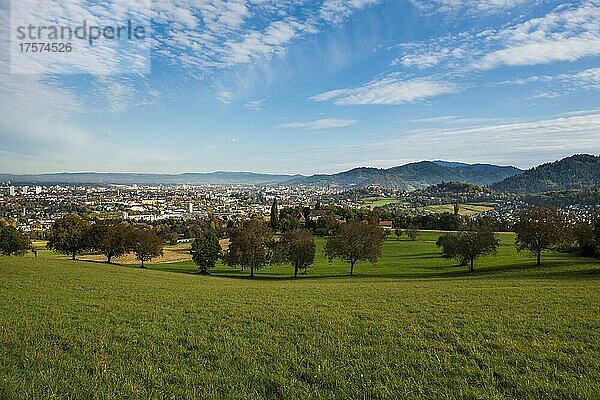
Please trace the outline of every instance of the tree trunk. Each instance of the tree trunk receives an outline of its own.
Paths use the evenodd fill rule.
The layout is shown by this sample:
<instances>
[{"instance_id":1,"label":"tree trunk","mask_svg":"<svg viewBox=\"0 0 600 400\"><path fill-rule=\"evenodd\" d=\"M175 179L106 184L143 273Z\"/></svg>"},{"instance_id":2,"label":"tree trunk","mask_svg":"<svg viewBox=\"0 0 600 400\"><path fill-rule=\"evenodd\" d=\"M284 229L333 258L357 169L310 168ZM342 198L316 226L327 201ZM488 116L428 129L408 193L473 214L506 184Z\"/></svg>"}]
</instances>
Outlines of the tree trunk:
<instances>
[{"instance_id":1,"label":"tree trunk","mask_svg":"<svg viewBox=\"0 0 600 400\"><path fill-rule=\"evenodd\" d=\"M108 259L107 263L110 264L111 264L111 262L112 256L107 256L107 261Z\"/></svg>"},{"instance_id":2,"label":"tree trunk","mask_svg":"<svg viewBox=\"0 0 600 400\"><path fill-rule=\"evenodd\" d=\"M76 258L76 251L73 251L72 254L72 260L75 260Z\"/></svg>"},{"instance_id":3,"label":"tree trunk","mask_svg":"<svg viewBox=\"0 0 600 400\"><path fill-rule=\"evenodd\" d=\"M355 263L356 262L351 262L350 271L350 276L353 276L353 270Z\"/></svg>"},{"instance_id":4,"label":"tree trunk","mask_svg":"<svg viewBox=\"0 0 600 400\"><path fill-rule=\"evenodd\" d=\"M543 252L539 251L537 253L537 265L538 267L541 266L541 253Z\"/></svg>"},{"instance_id":5,"label":"tree trunk","mask_svg":"<svg viewBox=\"0 0 600 400\"><path fill-rule=\"evenodd\" d=\"M145 268L144 261L143 257L141 260L141 268Z\"/></svg>"},{"instance_id":6,"label":"tree trunk","mask_svg":"<svg viewBox=\"0 0 600 400\"><path fill-rule=\"evenodd\" d=\"M474 259L471 259L470 262L470 272L474 272Z\"/></svg>"},{"instance_id":7,"label":"tree trunk","mask_svg":"<svg viewBox=\"0 0 600 400\"><path fill-rule=\"evenodd\" d=\"M251 278L254 278L254 267L252 266L250 267L251 273Z\"/></svg>"},{"instance_id":8,"label":"tree trunk","mask_svg":"<svg viewBox=\"0 0 600 400\"><path fill-rule=\"evenodd\" d=\"M298 272L298 268L299 270L298 266L295 266L294 271L294 278L297 278Z\"/></svg>"}]
</instances>

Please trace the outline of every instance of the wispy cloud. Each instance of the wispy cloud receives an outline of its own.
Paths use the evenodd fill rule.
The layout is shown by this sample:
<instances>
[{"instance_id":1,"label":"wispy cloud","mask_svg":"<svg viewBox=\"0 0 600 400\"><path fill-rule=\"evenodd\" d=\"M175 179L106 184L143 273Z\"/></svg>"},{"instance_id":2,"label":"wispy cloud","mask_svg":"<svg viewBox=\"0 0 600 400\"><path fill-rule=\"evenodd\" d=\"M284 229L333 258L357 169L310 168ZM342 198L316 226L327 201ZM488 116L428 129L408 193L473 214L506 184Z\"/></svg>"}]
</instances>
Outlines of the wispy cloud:
<instances>
[{"instance_id":1,"label":"wispy cloud","mask_svg":"<svg viewBox=\"0 0 600 400\"><path fill-rule=\"evenodd\" d=\"M420 123L424 123L428 124L433 123L440 123L450 125L468 125L489 123L494 122L498 122L504 119L500 118L470 117L448 116L435 116L437 117L420 118L411 120L411 122Z\"/></svg>"},{"instance_id":2,"label":"wispy cloud","mask_svg":"<svg viewBox=\"0 0 600 400\"><path fill-rule=\"evenodd\" d=\"M335 100L335 104L342 105L391 105L415 102L436 96L455 92L459 90L457 86L453 84L444 82L439 82L427 79L420 79L405 81L392 77L388 77L383 79L371 82L359 87L344 89L339 89L326 92L310 97L315 101L326 101Z\"/></svg>"},{"instance_id":3,"label":"wispy cloud","mask_svg":"<svg viewBox=\"0 0 600 400\"><path fill-rule=\"evenodd\" d=\"M277 126L278 128L291 129L321 130L335 129L340 128L348 127L359 123L361 121L350 119L321 119L313 121L305 122L294 122L281 124Z\"/></svg>"},{"instance_id":4,"label":"wispy cloud","mask_svg":"<svg viewBox=\"0 0 600 400\"><path fill-rule=\"evenodd\" d=\"M255 111L259 111L263 108L264 104L267 99L260 99L256 100L252 100L247 102L244 106L247 110Z\"/></svg>"},{"instance_id":5,"label":"wispy cloud","mask_svg":"<svg viewBox=\"0 0 600 400\"><path fill-rule=\"evenodd\" d=\"M539 18L532 19L515 27L497 33L505 44L504 48L489 53L475 63L474 67L478 69L490 69L501 65L516 66L546 64L558 61L574 61L584 57L600 55L600 2L594 1L588 1L575 8L563 8Z\"/></svg>"},{"instance_id":6,"label":"wispy cloud","mask_svg":"<svg viewBox=\"0 0 600 400\"><path fill-rule=\"evenodd\" d=\"M229 104L233 101L234 97L234 93L227 91L219 91L217 94L217 100L222 103L225 104Z\"/></svg>"},{"instance_id":7,"label":"wispy cloud","mask_svg":"<svg viewBox=\"0 0 600 400\"><path fill-rule=\"evenodd\" d=\"M484 12L493 13L513 8L520 5L526 4L528 0L431 0L427 1L419 0L412 0L412 2L418 9L433 12L449 12L466 11L469 13Z\"/></svg>"},{"instance_id":8,"label":"wispy cloud","mask_svg":"<svg viewBox=\"0 0 600 400\"><path fill-rule=\"evenodd\" d=\"M417 42L399 44L397 48L400 54L392 62L393 66L424 69L436 66L462 74L478 70L488 70L504 66L513 67L576 61L581 59L600 55L600 2L596 0L589 0L574 4L565 4L540 17L528 19L521 16L517 19L525 21L508 23L500 28L483 30L478 32L470 30ZM468 1L440 0L436 2L441 10L448 12L469 7L473 10L489 10L508 9L525 2L515 1Z\"/></svg>"},{"instance_id":9,"label":"wispy cloud","mask_svg":"<svg viewBox=\"0 0 600 400\"><path fill-rule=\"evenodd\" d=\"M449 129L437 128L412 130L401 134L398 138L362 145L354 151L377 155L383 158L389 158L398 153L410 159L457 159L469 162L479 162L483 160L526 167L536 163L558 158L575 153L600 153L600 113L586 112L582 115L566 115L562 117L532 121L526 121Z\"/></svg>"},{"instance_id":10,"label":"wispy cloud","mask_svg":"<svg viewBox=\"0 0 600 400\"><path fill-rule=\"evenodd\" d=\"M522 85L537 83L557 82L558 83L565 84L572 89L578 90L583 89L600 89L600 68L591 68L585 70L553 75L536 75L523 78L500 82L499 84Z\"/></svg>"}]
</instances>

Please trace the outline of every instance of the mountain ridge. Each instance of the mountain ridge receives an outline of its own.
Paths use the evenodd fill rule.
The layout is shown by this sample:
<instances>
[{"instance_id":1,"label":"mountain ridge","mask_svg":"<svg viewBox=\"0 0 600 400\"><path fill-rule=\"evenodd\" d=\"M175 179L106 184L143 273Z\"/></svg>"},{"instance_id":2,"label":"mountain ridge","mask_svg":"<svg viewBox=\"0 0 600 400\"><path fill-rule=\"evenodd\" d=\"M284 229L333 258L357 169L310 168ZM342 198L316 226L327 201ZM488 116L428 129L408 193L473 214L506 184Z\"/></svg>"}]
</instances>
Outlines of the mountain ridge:
<instances>
[{"instance_id":1,"label":"mountain ridge","mask_svg":"<svg viewBox=\"0 0 600 400\"><path fill-rule=\"evenodd\" d=\"M577 154L554 162L546 163L530 169L517 176L512 176L491 185L490 188L499 192L520 194L579 189L585 189L600 186L600 156L585 154Z\"/></svg>"}]
</instances>

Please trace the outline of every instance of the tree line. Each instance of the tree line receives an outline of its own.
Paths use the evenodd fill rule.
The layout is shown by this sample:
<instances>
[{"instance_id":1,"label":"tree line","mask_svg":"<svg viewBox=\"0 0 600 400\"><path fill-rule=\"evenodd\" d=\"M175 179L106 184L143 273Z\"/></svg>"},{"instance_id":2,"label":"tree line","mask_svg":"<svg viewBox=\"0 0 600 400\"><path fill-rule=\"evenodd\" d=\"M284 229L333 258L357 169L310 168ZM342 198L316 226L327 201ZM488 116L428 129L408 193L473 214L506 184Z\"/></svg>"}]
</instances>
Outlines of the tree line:
<instances>
[{"instance_id":1,"label":"tree line","mask_svg":"<svg viewBox=\"0 0 600 400\"><path fill-rule=\"evenodd\" d=\"M47 248L59 253L69 255L74 261L79 253L92 252L105 255L109 264L114 259L133 252L143 268L145 263L163 254L163 243L153 230L147 227L140 227L132 226L124 222L114 221L99 221L93 224L79 216L70 214L62 217L55 221L46 234Z\"/></svg>"},{"instance_id":2,"label":"tree line","mask_svg":"<svg viewBox=\"0 0 600 400\"><path fill-rule=\"evenodd\" d=\"M226 234L229 244L221 247L219 231L212 223L199 224L190 252L201 273L206 273L217 265L219 258L228 266L249 270L252 278L256 271L268 265L289 264L294 267L294 278L303 270L305 274L314 261L316 249L314 231L301 227L284 231L281 235L274 234L279 225L271 220L269 225L262 217L233 224ZM145 263L163 254L163 240L157 236L155 229L145 226L134 226L118 221L99 221L92 224L84 218L74 215L67 215L55 221L46 234L48 249L68 255L73 259L84 252L93 252L104 255L109 264L114 259L133 252L143 268ZM514 227L516 248L519 252L528 251L536 255L537 266L541 264L544 251L566 251L577 252L583 256L600 257L600 217L586 222L572 223L566 214L550 206L536 206L516 213ZM363 261L376 262L382 257L382 247L386 237L393 231L385 231L378 226L378 218L351 219L338 224L327 238L325 246L325 255L329 260L340 259L346 262L352 276L356 264ZM499 241L494 229L481 221L471 220L468 225L463 225L458 232L451 232L441 235L436 242L444 258L456 260L474 272L476 259L496 254L499 246ZM31 248L31 243L26 236L4 221L0 219L0 252L5 255L22 255ZM406 233L410 240L416 240L419 232L415 227L404 231L398 228L394 231L398 239ZM373 214L366 213L367 218Z\"/></svg>"},{"instance_id":3,"label":"tree line","mask_svg":"<svg viewBox=\"0 0 600 400\"><path fill-rule=\"evenodd\" d=\"M257 270L269 265L290 264L294 267L294 278L303 270L305 274L314 261L316 252L315 238L312 231L304 228L289 230L278 237L273 234L273 225L268 225L263 219L253 219L239 223L230 233L228 249L222 250L215 232L209 228L193 242L191 251L193 259L203 274L215 267L220 257L227 266L249 270L253 279ZM355 220L339 226L335 233L328 238L325 248L325 254L329 260L340 259L348 263L351 276L357 262L364 261L375 262L382 256L382 246L387 236L383 229L368 221Z\"/></svg>"}]
</instances>

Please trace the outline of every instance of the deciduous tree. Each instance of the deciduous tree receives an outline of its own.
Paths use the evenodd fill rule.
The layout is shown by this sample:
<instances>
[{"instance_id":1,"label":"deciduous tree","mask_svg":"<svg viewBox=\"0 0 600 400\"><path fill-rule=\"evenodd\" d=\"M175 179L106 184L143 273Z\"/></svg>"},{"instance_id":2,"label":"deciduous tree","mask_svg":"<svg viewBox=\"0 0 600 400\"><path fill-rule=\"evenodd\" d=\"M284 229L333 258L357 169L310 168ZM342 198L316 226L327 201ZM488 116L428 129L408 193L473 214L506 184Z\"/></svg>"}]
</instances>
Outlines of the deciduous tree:
<instances>
[{"instance_id":1,"label":"deciduous tree","mask_svg":"<svg viewBox=\"0 0 600 400\"><path fill-rule=\"evenodd\" d=\"M120 257L128 253L132 250L135 233L131 227L123 223L118 223L101 221L91 226L89 233L89 243L90 249L101 253L106 256L109 265L114 258Z\"/></svg>"},{"instance_id":2,"label":"deciduous tree","mask_svg":"<svg viewBox=\"0 0 600 400\"><path fill-rule=\"evenodd\" d=\"M396 228L394 231L397 238L397 240L399 240L403 234L403 230L400 228Z\"/></svg>"},{"instance_id":3,"label":"deciduous tree","mask_svg":"<svg viewBox=\"0 0 600 400\"><path fill-rule=\"evenodd\" d=\"M225 260L228 266L239 266L243 269L250 268L251 278L254 278L255 271L269 264L271 260L271 253L273 242L273 238L272 233L268 226L262 220L254 219L238 225L231 232L229 248Z\"/></svg>"},{"instance_id":4,"label":"deciduous tree","mask_svg":"<svg viewBox=\"0 0 600 400\"><path fill-rule=\"evenodd\" d=\"M474 230L455 233L448 233L438 238L436 245L442 249L442 254L444 258L458 260L463 265L468 264L472 273L474 270L474 263L476 259L490 255L496 254L499 244L499 242L494 232L488 229L477 229Z\"/></svg>"},{"instance_id":5,"label":"deciduous tree","mask_svg":"<svg viewBox=\"0 0 600 400\"><path fill-rule=\"evenodd\" d=\"M278 244L278 248L282 257L285 262L288 262L294 266L294 277L297 277L299 269L304 269L305 274L309 265L313 265L316 248L314 237L311 231L304 229L296 229L285 233Z\"/></svg>"},{"instance_id":6,"label":"deciduous tree","mask_svg":"<svg viewBox=\"0 0 600 400\"><path fill-rule=\"evenodd\" d=\"M204 274L208 273L208 270L215 267L221 252L221 247L216 232L212 228L207 228L200 232L197 238L193 241L191 250L190 250L194 263L198 266L200 273Z\"/></svg>"},{"instance_id":7,"label":"deciduous tree","mask_svg":"<svg viewBox=\"0 0 600 400\"><path fill-rule=\"evenodd\" d=\"M354 265L360 261L368 261L374 263L378 261L382 254L382 246L386 238L386 234L383 229L372 223L357 221L353 221L341 226L335 234L328 239L325 249L326 254L330 261L335 258L339 258L350 264L350 275L353 275Z\"/></svg>"},{"instance_id":8,"label":"deciduous tree","mask_svg":"<svg viewBox=\"0 0 600 400\"><path fill-rule=\"evenodd\" d=\"M57 219L46 234L47 240L47 248L60 253L70 255L74 261L77 255L89 247L89 235L90 225L88 221L83 218L73 214L69 214Z\"/></svg>"},{"instance_id":9,"label":"deciduous tree","mask_svg":"<svg viewBox=\"0 0 600 400\"><path fill-rule=\"evenodd\" d=\"M133 251L136 255L137 260L141 261L141 268L145 268L145 262L150 261L154 258L159 257L163 255L163 242L153 231L147 228L136 229L133 239Z\"/></svg>"},{"instance_id":10,"label":"deciduous tree","mask_svg":"<svg viewBox=\"0 0 600 400\"><path fill-rule=\"evenodd\" d=\"M535 254L537 258L537 265L540 266L542 253L547 250L550 250L564 243L569 238L569 227L565 216L556 209L549 206L536 206L520 212L516 216L516 222L514 228L516 235L516 247L519 252L525 251L529 251Z\"/></svg>"},{"instance_id":11,"label":"deciduous tree","mask_svg":"<svg viewBox=\"0 0 600 400\"><path fill-rule=\"evenodd\" d=\"M22 233L12 226L0 223L0 253L7 256L18 255L24 255L31 247L31 241Z\"/></svg>"},{"instance_id":12,"label":"deciduous tree","mask_svg":"<svg viewBox=\"0 0 600 400\"><path fill-rule=\"evenodd\" d=\"M411 241L416 241L418 238L419 233L419 229L413 226L414 227L410 227L406 232L408 237Z\"/></svg>"}]
</instances>

